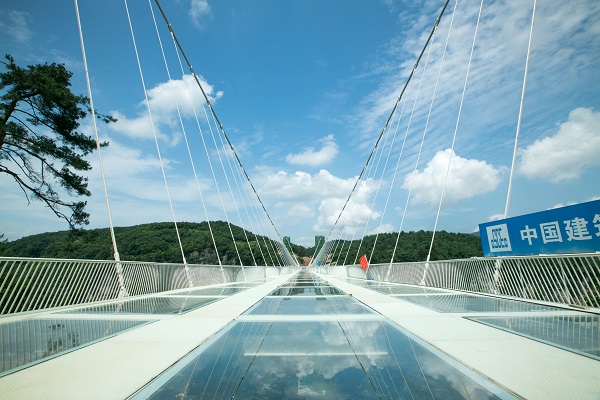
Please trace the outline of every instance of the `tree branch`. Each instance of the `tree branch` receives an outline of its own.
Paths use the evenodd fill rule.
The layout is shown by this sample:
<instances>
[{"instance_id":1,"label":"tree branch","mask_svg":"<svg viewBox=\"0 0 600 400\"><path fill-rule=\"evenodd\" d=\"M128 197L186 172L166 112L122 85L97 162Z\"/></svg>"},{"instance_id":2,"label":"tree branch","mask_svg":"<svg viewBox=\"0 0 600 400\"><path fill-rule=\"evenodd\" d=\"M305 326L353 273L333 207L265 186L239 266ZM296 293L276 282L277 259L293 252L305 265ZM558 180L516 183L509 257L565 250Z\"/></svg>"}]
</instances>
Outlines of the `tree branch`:
<instances>
[{"instance_id":1,"label":"tree branch","mask_svg":"<svg viewBox=\"0 0 600 400\"><path fill-rule=\"evenodd\" d=\"M0 171L8 174L12 176L17 183L24 192L29 204L30 204L29 198L24 188L25 188L34 194L35 197L41 200L53 211L55 215L66 220L69 225L72 229L76 230L78 228L73 224L72 220L58 209L57 206L63 206L67 207L71 209L77 207L78 203L66 203L58 199L49 199L46 195L35 188L30 186L26 182L21 179L19 175L8 169L2 165L0 165Z\"/></svg>"}]
</instances>

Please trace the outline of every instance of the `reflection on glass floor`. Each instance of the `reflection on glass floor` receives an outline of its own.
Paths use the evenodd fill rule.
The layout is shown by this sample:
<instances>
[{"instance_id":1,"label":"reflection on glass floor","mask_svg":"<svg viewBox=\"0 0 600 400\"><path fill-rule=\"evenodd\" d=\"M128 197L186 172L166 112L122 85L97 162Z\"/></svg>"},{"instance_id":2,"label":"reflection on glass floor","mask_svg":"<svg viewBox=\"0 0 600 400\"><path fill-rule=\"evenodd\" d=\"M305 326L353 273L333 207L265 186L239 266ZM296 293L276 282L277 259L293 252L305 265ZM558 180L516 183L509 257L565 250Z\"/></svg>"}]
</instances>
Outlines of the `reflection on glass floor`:
<instances>
[{"instance_id":1,"label":"reflection on glass floor","mask_svg":"<svg viewBox=\"0 0 600 400\"><path fill-rule=\"evenodd\" d=\"M261 300L256 306L249 310L246 314L251 315L303 315L326 314L364 314L375 313L371 309L350 297L330 297L325 296L321 297L272 297Z\"/></svg>"},{"instance_id":2,"label":"reflection on glass floor","mask_svg":"<svg viewBox=\"0 0 600 400\"><path fill-rule=\"evenodd\" d=\"M444 313L494 312L533 312L556 311L561 311L564 309L520 301L505 299L482 296L470 295L461 295L452 294L444 296L439 295L429 296L410 296L396 297L400 300L406 301Z\"/></svg>"},{"instance_id":3,"label":"reflection on glass floor","mask_svg":"<svg viewBox=\"0 0 600 400\"><path fill-rule=\"evenodd\" d=\"M80 308L63 312L66 313L100 314L182 314L202 307L221 299L222 297L205 298L193 297L180 297L170 296L158 297L152 297L140 298L132 300L127 300Z\"/></svg>"},{"instance_id":4,"label":"reflection on glass floor","mask_svg":"<svg viewBox=\"0 0 600 400\"><path fill-rule=\"evenodd\" d=\"M80 319L54 318L32 318L0 324L0 340L1 358L0 375L6 372L15 370L76 349L89 344L112 336L138 326L152 322L148 320Z\"/></svg>"},{"instance_id":5,"label":"reflection on glass floor","mask_svg":"<svg viewBox=\"0 0 600 400\"><path fill-rule=\"evenodd\" d=\"M447 294L450 292L429 288L419 287L407 285L382 285L380 286L369 286L369 289L385 294L398 295L424 294Z\"/></svg>"},{"instance_id":6,"label":"reflection on glass floor","mask_svg":"<svg viewBox=\"0 0 600 400\"><path fill-rule=\"evenodd\" d=\"M152 296L141 298L127 299L65 310L55 310L55 318L47 317L32 317L6 322L0 321L0 376L6 375L40 362L69 352L157 320L162 315L182 314L205 306L226 297L265 283L272 278L254 281L233 283L221 286L215 286L174 292L160 296Z\"/></svg>"},{"instance_id":7,"label":"reflection on glass floor","mask_svg":"<svg viewBox=\"0 0 600 400\"><path fill-rule=\"evenodd\" d=\"M367 288L371 290L385 294L395 295L428 294L446 294L453 293L447 290L428 287L424 287L412 285L384 282L354 278L338 278L354 285Z\"/></svg>"},{"instance_id":8,"label":"reflection on glass floor","mask_svg":"<svg viewBox=\"0 0 600 400\"><path fill-rule=\"evenodd\" d=\"M469 319L544 342L562 347L568 350L600 360L600 315L583 314L581 315L551 315L515 316L473 317Z\"/></svg>"},{"instance_id":9,"label":"reflection on glass floor","mask_svg":"<svg viewBox=\"0 0 600 400\"><path fill-rule=\"evenodd\" d=\"M337 288L330 286L282 286L277 289L270 294L273 296L315 296L338 295L344 295L345 293Z\"/></svg>"},{"instance_id":10,"label":"reflection on glass floor","mask_svg":"<svg viewBox=\"0 0 600 400\"><path fill-rule=\"evenodd\" d=\"M515 398L488 381L386 320L370 320L366 318L375 312L351 297L333 296L310 297L306 296L286 297L266 297L235 322L184 358L140 391L134 398L167 399L230 399L234 398L257 399L480 399ZM283 286L309 283L311 275L303 271ZM285 315L304 315L303 321L285 321ZM252 318L272 314L274 319L267 322ZM328 321L316 320L317 314L328 314ZM353 316L352 320L344 319L349 315Z\"/></svg>"},{"instance_id":11,"label":"reflection on glass floor","mask_svg":"<svg viewBox=\"0 0 600 400\"><path fill-rule=\"evenodd\" d=\"M236 287L214 287L204 288L196 289L198 288L182 291L177 291L171 295L178 295L201 296L227 296L235 294L244 291L248 289L248 287L242 287L238 286Z\"/></svg>"}]
</instances>

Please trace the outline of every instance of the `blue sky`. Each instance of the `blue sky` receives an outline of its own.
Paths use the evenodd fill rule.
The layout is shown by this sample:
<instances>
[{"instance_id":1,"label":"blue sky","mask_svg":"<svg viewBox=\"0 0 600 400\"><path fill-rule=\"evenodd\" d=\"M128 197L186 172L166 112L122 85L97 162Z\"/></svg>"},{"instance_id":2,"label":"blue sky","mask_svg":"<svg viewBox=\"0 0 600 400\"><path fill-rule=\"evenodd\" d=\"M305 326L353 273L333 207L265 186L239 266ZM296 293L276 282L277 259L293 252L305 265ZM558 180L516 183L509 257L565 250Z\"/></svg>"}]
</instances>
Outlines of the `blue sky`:
<instances>
[{"instance_id":1,"label":"blue sky","mask_svg":"<svg viewBox=\"0 0 600 400\"><path fill-rule=\"evenodd\" d=\"M178 0L162 4L185 51L209 95L218 116L280 233L291 236L292 242L311 246L314 236L328 233L386 121L444 1L353 0L261 1ZM430 49L424 56L388 130L342 223L346 235L398 230L403 219L403 230L433 229L449 157L453 156L438 228L456 232L473 232L479 224L503 214L516 129L533 1L486 1L483 8L461 109L460 105L480 2L461 0L452 19L455 1L451 1ZM600 195L600 3L594 0L571 2L538 1L510 212L512 216L595 199ZM172 220L133 46L124 1L79 1L94 103L99 112L115 114L119 122L98 128L101 138L111 142L103 154L114 225L120 226ZM153 4L171 78L167 73L147 1L128 1L128 5L156 133L177 221L205 221L202 199L211 220L228 219L251 230L253 217L237 209L247 197L229 195L219 161L227 167L231 156L217 137L215 147L204 119L199 93L188 94L191 80L188 70L184 78L166 27ZM3 53L10 53L20 66L44 62L64 63L73 73L73 91L87 94L73 1L3 1L0 7L0 41ZM0 177L0 230L11 240L30 234L66 229L66 224L37 202L28 205L16 185L6 177ZM89 176L93 195L88 201L92 229L109 225L96 155L91 158L95 166ZM181 113L197 173L193 174L176 108ZM208 145L205 151L193 113L195 107ZM217 192L207 159L211 159L222 193ZM83 128L92 135L88 121ZM454 150L449 150L456 131Z\"/></svg>"}]
</instances>

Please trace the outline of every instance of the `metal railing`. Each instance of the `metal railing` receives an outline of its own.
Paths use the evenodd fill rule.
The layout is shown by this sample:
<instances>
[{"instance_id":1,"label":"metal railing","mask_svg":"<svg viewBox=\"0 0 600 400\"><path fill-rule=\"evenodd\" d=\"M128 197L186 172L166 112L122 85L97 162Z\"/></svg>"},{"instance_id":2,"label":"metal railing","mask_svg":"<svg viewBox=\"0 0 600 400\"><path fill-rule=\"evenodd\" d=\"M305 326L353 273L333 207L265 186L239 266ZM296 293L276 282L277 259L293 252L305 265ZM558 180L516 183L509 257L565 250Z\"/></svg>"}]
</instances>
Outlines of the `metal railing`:
<instances>
[{"instance_id":1,"label":"metal railing","mask_svg":"<svg viewBox=\"0 0 600 400\"><path fill-rule=\"evenodd\" d=\"M359 265L339 266L326 266L317 269L321 272L329 274L372 279L382 281L426 286L490 294L588 307L600 308L600 254L590 254L486 258L476 258L442 261L417 262L371 265L366 273Z\"/></svg>"},{"instance_id":2,"label":"metal railing","mask_svg":"<svg viewBox=\"0 0 600 400\"><path fill-rule=\"evenodd\" d=\"M252 267L158 263L123 261L104 261L0 257L0 315L9 314L96 302L156 293L185 288L241 281L253 280L281 274L282 267Z\"/></svg>"}]
</instances>

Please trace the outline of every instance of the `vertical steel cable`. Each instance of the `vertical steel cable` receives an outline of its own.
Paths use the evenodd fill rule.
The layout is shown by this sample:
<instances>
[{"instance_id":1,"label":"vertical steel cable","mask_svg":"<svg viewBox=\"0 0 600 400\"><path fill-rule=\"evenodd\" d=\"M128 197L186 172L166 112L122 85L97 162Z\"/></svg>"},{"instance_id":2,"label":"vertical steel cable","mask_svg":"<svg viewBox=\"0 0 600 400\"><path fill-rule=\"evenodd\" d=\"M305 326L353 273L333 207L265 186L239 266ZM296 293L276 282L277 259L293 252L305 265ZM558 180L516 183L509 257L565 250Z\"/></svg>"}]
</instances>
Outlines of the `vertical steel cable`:
<instances>
[{"instance_id":1,"label":"vertical steel cable","mask_svg":"<svg viewBox=\"0 0 600 400\"><path fill-rule=\"evenodd\" d=\"M526 58L524 76L521 95L518 117L512 160L506 201L504 214L504 218L507 218L509 209L514 171L516 163L517 150L521 124L524 99L526 88L530 55L533 33L537 0L533 0L533 4L530 31Z\"/></svg>"},{"instance_id":2,"label":"vertical steel cable","mask_svg":"<svg viewBox=\"0 0 600 400\"><path fill-rule=\"evenodd\" d=\"M180 125L190 160L192 168L200 195L203 203L202 193L199 184L189 145L185 128L182 118L177 97L174 93L173 96ZM161 52L167 75L170 88L173 89L173 84L164 49L153 9L151 0L148 0L148 4L150 9ZM188 287L193 287L193 285L187 263L185 263L184 267L188 282ZM218 257L218 250L217 252L217 259Z\"/></svg>"},{"instance_id":3,"label":"vertical steel cable","mask_svg":"<svg viewBox=\"0 0 600 400\"><path fill-rule=\"evenodd\" d=\"M207 105L218 129L223 135L236 160L248 182L271 225L280 241L282 241L282 237L273 222L269 213L268 212L257 191L249 177L240 159L216 113L208 96L200 83L198 78L181 45L158 0L154 0L165 21L169 30L170 30L174 40L182 55L191 73L203 95Z\"/></svg>"},{"instance_id":4,"label":"vertical steel cable","mask_svg":"<svg viewBox=\"0 0 600 400\"><path fill-rule=\"evenodd\" d=\"M406 141L408 135L408 131L406 131L403 140L397 160L397 161L392 178L386 199L380 222L379 228L374 241L374 244L368 259L370 265L378 240L378 238L381 232L381 228L383 225L384 218L387 212L388 207L392 192L394 187L395 181L405 147ZM398 116L393 138L390 147L390 153L392 152L395 141L402 118L404 114L404 109L406 105L406 99L403 103L399 116Z\"/></svg>"},{"instance_id":5,"label":"vertical steel cable","mask_svg":"<svg viewBox=\"0 0 600 400\"><path fill-rule=\"evenodd\" d=\"M116 261L120 261L120 256L118 250L112 215L105 176L102 154L99 138L95 114L95 110L94 106L86 54L78 4L78 0L74 0L80 40L82 56L90 106L90 110L92 117L92 122L95 135L96 147L98 155L101 177L107 210L107 214L109 222L109 229L113 251L113 257ZM115 264L115 272L118 278L120 286L120 295L127 296L122 275L122 267L120 263Z\"/></svg>"},{"instance_id":6,"label":"vertical steel cable","mask_svg":"<svg viewBox=\"0 0 600 400\"><path fill-rule=\"evenodd\" d=\"M187 265L187 263L184 252L174 211L167 179L159 145L149 100L139 56L133 28L128 7L127 0L124 0L125 7L129 25L137 63L143 89L148 113L151 125L159 161L167 195L176 232L178 242L182 258L183 264Z\"/></svg>"},{"instance_id":7,"label":"vertical steel cable","mask_svg":"<svg viewBox=\"0 0 600 400\"><path fill-rule=\"evenodd\" d=\"M451 166L457 134L465 96L473 55L482 11L484 2L484 0L481 0L479 11L475 28L474 35L465 77L459 108L451 145L448 163L445 176L437 212L432 236L426 261L429 262L430 260L432 250L440 214Z\"/></svg>"},{"instance_id":8,"label":"vertical steel cable","mask_svg":"<svg viewBox=\"0 0 600 400\"><path fill-rule=\"evenodd\" d=\"M74 0L79 33L82 55L84 70L85 74L91 113L93 127L95 134L96 147L98 155L102 182L103 186L109 222L109 227L114 253L114 259L120 262L120 258L117 245L112 218L112 216L109 199L105 177L103 161L97 126L94 106L88 69L82 29L78 4L78 0Z\"/></svg>"},{"instance_id":9,"label":"vertical steel cable","mask_svg":"<svg viewBox=\"0 0 600 400\"><path fill-rule=\"evenodd\" d=\"M399 230L390 261L390 268L393 261L398 246L398 242L402 231L409 202L411 195L418 166L424 142L428 128L431 114L443 66L450 36L452 29L454 17L455 16L458 3L458 0L456 0L452 14L444 48L441 59L440 66L436 80L428 114L422 137L416 162L415 163L415 167L412 173L411 185L410 185L403 213ZM436 24L431 34L432 36L439 23L439 18ZM447 6L448 2L444 5Z\"/></svg>"},{"instance_id":10,"label":"vertical steel cable","mask_svg":"<svg viewBox=\"0 0 600 400\"><path fill-rule=\"evenodd\" d=\"M420 61L444 13L449 2L449 0L446 1L440 13L437 18L424 46L421 51L401 92L397 99L395 104L371 152L348 197L329 233L327 236L328 239L331 235L346 207L351 197L354 192L378 146L380 141L388 126L400 102L407 87L411 80L414 73L417 68Z\"/></svg>"}]
</instances>

